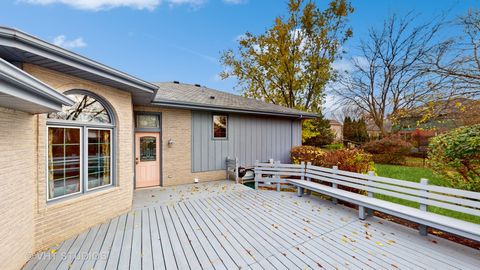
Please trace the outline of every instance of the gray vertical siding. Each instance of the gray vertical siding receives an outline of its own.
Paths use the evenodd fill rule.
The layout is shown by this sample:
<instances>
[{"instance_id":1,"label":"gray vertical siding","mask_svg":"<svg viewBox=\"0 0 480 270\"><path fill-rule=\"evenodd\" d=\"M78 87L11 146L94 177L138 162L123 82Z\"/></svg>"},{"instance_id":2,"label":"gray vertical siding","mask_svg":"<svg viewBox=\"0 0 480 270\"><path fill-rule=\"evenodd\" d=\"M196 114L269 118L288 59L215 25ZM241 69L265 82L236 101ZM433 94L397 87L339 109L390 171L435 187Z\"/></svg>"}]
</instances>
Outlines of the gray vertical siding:
<instances>
[{"instance_id":1,"label":"gray vertical siding","mask_svg":"<svg viewBox=\"0 0 480 270\"><path fill-rule=\"evenodd\" d=\"M192 171L195 172L225 169L225 159L227 156L238 157L241 165L252 166L256 160L265 161L271 158L286 163L290 161L289 155L290 151L293 146L301 145L301 121L286 118L254 116L235 114L229 114L228 121L228 140L213 140L212 135L212 113L204 111L192 111Z\"/></svg>"}]
</instances>

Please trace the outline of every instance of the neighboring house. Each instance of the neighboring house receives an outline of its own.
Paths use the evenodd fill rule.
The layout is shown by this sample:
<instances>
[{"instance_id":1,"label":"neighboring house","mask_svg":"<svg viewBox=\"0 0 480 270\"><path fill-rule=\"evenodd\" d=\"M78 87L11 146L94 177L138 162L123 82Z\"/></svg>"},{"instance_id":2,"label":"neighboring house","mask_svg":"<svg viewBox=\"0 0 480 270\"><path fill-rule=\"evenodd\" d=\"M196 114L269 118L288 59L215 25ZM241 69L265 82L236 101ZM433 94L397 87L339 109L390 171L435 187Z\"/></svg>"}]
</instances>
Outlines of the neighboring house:
<instances>
[{"instance_id":1,"label":"neighboring house","mask_svg":"<svg viewBox=\"0 0 480 270\"><path fill-rule=\"evenodd\" d=\"M0 269L17 269L29 259L28 255L59 242L90 227L131 209L134 188L174 185L225 178L225 160L227 156L238 157L242 165L252 166L255 160L267 161L270 157L288 163L291 146L301 145L301 120L315 115L194 85L181 84L177 82L153 84L134 77L16 30L0 27L0 198Z\"/></svg>"},{"instance_id":2,"label":"neighboring house","mask_svg":"<svg viewBox=\"0 0 480 270\"><path fill-rule=\"evenodd\" d=\"M330 124L330 127L333 132L334 132L335 136L335 141L343 141L343 124L336 120L329 120Z\"/></svg>"},{"instance_id":3,"label":"neighboring house","mask_svg":"<svg viewBox=\"0 0 480 270\"><path fill-rule=\"evenodd\" d=\"M435 131L435 135L458 127L480 123L480 100L476 100L465 98L456 98L448 100L442 100L425 105L403 112L397 121L397 124L393 126L393 131L408 139L411 137L412 133L418 130L428 130Z\"/></svg>"}]
</instances>

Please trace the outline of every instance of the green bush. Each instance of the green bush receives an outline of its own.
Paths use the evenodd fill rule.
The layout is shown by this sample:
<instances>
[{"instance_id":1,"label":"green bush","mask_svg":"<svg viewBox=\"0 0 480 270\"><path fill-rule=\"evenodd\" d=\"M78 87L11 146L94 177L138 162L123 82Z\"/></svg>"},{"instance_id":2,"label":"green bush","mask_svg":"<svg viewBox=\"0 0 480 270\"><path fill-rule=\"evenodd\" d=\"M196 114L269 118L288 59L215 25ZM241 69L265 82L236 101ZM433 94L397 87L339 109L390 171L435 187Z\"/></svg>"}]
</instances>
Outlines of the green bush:
<instances>
[{"instance_id":1,"label":"green bush","mask_svg":"<svg viewBox=\"0 0 480 270\"><path fill-rule=\"evenodd\" d=\"M459 128L438 136L432 139L429 146L430 150L428 155L429 163L434 171L448 179L452 187L457 188L480 192L480 125L476 125Z\"/></svg>"},{"instance_id":2,"label":"green bush","mask_svg":"<svg viewBox=\"0 0 480 270\"><path fill-rule=\"evenodd\" d=\"M318 160L319 159L326 153L320 149L320 148L312 146L296 146L298 147L293 147L291 151L291 159L292 163L296 164L300 164L302 160L306 163L311 161L313 165L317 159Z\"/></svg>"},{"instance_id":3,"label":"green bush","mask_svg":"<svg viewBox=\"0 0 480 270\"><path fill-rule=\"evenodd\" d=\"M384 164L389 164L400 165L405 164L406 160L406 156L408 155L413 147L411 144L403 140L397 136L391 136L378 140L369 142L363 145L363 149L369 153L373 155L374 162Z\"/></svg>"}]
</instances>

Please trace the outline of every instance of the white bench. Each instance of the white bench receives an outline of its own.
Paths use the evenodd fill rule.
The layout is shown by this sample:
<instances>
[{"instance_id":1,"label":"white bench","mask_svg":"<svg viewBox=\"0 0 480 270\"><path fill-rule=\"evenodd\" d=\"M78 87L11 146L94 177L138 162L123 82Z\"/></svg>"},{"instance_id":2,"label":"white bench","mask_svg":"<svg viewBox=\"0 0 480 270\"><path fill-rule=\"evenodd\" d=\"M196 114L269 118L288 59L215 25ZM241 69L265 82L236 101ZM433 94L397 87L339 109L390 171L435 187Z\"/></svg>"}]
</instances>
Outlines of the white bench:
<instances>
[{"instance_id":1,"label":"white bench","mask_svg":"<svg viewBox=\"0 0 480 270\"><path fill-rule=\"evenodd\" d=\"M263 163L256 161L254 170L255 174L255 189L258 189L258 187L266 187L275 188L279 191L283 188L291 188L291 185L287 184L287 180L294 177L297 178L304 179L305 171L305 165L303 162L300 164L281 164L280 161L275 161L275 163L272 159L269 163Z\"/></svg>"},{"instance_id":2,"label":"white bench","mask_svg":"<svg viewBox=\"0 0 480 270\"><path fill-rule=\"evenodd\" d=\"M287 183L294 185L298 188L298 195L302 196L305 190L314 191L341 200L355 204L359 206L359 219L365 219L368 211L371 215L374 210L418 223L420 227L420 234L427 235L427 227L434 228L478 241L480 241L480 225L433 213L428 211L428 206L433 206L451 210L476 216L480 216L480 193L444 187L432 185L428 185L428 180L422 179L420 183L375 176L370 171L368 175L339 170L335 167L332 169L315 166L308 163L305 172L305 179L286 179ZM375 198L374 193L381 194L420 203L420 208L418 209ZM368 196L338 188L339 185L364 191ZM330 184L326 185L317 181Z\"/></svg>"}]
</instances>

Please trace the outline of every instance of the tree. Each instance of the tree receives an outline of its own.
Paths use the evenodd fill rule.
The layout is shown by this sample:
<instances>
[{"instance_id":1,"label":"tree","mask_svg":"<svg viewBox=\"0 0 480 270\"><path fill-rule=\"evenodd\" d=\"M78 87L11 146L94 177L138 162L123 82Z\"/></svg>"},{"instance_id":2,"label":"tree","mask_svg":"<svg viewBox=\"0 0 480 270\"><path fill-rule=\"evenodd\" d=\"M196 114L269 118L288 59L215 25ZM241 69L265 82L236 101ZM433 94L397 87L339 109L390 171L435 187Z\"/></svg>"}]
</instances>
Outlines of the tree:
<instances>
[{"instance_id":1,"label":"tree","mask_svg":"<svg viewBox=\"0 0 480 270\"><path fill-rule=\"evenodd\" d=\"M428 71L450 79L451 79L455 90L452 95L464 97L471 96L476 97L480 96L480 9L469 10L467 14L454 21L454 26L460 26L461 30L461 34L455 37L449 38L439 44L436 48L435 54L431 58L427 59Z\"/></svg>"},{"instance_id":2,"label":"tree","mask_svg":"<svg viewBox=\"0 0 480 270\"><path fill-rule=\"evenodd\" d=\"M322 11L312 1L300 0L290 0L288 5L289 17L277 17L273 26L264 33L257 35L248 32L240 39L237 51L229 50L223 53L221 57L221 63L225 66L225 70L219 75L224 79L234 76L238 81L237 87L241 88L245 96L288 107L314 112L320 112L324 96L324 88L332 76L331 63L339 57L342 44L352 35L352 31L346 25L348 15L354 11L347 0L332 0L329 4L328 8Z\"/></svg>"},{"instance_id":3,"label":"tree","mask_svg":"<svg viewBox=\"0 0 480 270\"><path fill-rule=\"evenodd\" d=\"M318 118L309 120L304 120L302 124L303 125L302 134L302 140L304 145L308 145L312 146L321 147L332 143L335 139L335 134L331 129L329 120L320 115Z\"/></svg>"},{"instance_id":4,"label":"tree","mask_svg":"<svg viewBox=\"0 0 480 270\"><path fill-rule=\"evenodd\" d=\"M360 55L352 59L353 71L339 74L338 86L333 92L342 99L344 106L354 106L371 119L380 130L382 136L386 135L385 121L388 117L395 118L397 112L414 107L433 98L442 84L442 80L428 72L423 64L432 52L436 35L440 27L439 23L431 22L416 25L413 13L400 18L393 14L384 23L383 28L377 30L371 29L366 39L362 40L359 48Z\"/></svg>"},{"instance_id":5,"label":"tree","mask_svg":"<svg viewBox=\"0 0 480 270\"><path fill-rule=\"evenodd\" d=\"M344 118L343 125L343 137L345 141L349 141L353 140L354 136L354 126L353 126L351 117L348 116Z\"/></svg>"},{"instance_id":6,"label":"tree","mask_svg":"<svg viewBox=\"0 0 480 270\"><path fill-rule=\"evenodd\" d=\"M357 140L357 142L363 143L368 141L369 139L366 122L365 122L364 118L361 118L357 120L356 125L356 133L355 133Z\"/></svg>"},{"instance_id":7,"label":"tree","mask_svg":"<svg viewBox=\"0 0 480 270\"><path fill-rule=\"evenodd\" d=\"M345 117L343 127L343 134L344 140L349 141L355 143L363 143L369 140L365 119L361 118L357 120L353 120L349 117Z\"/></svg>"}]
</instances>

